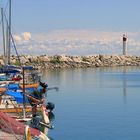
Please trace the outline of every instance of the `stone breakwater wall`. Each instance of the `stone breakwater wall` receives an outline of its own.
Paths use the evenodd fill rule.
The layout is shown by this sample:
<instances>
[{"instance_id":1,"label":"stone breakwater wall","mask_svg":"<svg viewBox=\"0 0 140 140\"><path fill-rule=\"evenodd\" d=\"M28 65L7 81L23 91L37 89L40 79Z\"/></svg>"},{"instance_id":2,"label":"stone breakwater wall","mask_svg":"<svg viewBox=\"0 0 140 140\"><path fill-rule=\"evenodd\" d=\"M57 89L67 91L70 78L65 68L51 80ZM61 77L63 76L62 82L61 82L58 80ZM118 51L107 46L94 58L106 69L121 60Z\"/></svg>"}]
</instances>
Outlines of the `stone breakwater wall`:
<instances>
[{"instance_id":1,"label":"stone breakwater wall","mask_svg":"<svg viewBox=\"0 0 140 140\"><path fill-rule=\"evenodd\" d=\"M52 56L42 55L38 56L24 55L25 56L20 56L21 63L24 65L31 65L37 68L45 68L49 69L64 68L79 68L96 67L104 67L121 66L140 66L140 56L133 56L125 55L127 56L121 55L101 55L83 56L74 56L58 55ZM18 65L18 62L17 57L13 56L11 58L11 63L17 65ZM0 64L3 64L3 61L1 56L0 59Z\"/></svg>"}]
</instances>

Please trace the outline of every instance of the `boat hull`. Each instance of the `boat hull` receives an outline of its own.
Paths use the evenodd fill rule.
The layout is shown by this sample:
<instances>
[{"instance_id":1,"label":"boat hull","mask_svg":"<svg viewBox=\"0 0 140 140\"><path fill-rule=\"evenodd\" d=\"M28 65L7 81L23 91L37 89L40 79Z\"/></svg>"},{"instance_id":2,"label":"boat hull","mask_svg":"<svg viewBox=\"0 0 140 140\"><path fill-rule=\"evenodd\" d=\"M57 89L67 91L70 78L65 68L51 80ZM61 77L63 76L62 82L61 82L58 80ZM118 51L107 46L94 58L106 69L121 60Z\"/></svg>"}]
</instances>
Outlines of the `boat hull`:
<instances>
[{"instance_id":1,"label":"boat hull","mask_svg":"<svg viewBox=\"0 0 140 140\"><path fill-rule=\"evenodd\" d=\"M25 88L38 88L39 86L39 84L38 83L34 83L32 84L25 84ZM22 90L23 88L23 84L20 84L19 86Z\"/></svg>"},{"instance_id":2,"label":"boat hull","mask_svg":"<svg viewBox=\"0 0 140 140\"><path fill-rule=\"evenodd\" d=\"M23 112L23 108L19 107L21 108L10 108L0 107L0 111L6 113L22 113ZM32 112L32 107L29 107L25 108L25 111L28 112ZM36 109L39 111L41 111L41 108L39 107Z\"/></svg>"}]
</instances>

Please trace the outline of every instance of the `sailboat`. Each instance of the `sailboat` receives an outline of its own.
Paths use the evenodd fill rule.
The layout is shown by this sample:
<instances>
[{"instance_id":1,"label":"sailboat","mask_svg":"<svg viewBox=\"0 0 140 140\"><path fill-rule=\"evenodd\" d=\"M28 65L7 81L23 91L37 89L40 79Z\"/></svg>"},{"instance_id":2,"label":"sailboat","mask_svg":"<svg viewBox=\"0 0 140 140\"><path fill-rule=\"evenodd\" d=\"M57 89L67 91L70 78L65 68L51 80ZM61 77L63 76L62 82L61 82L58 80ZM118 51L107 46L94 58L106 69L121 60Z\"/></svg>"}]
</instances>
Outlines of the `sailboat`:
<instances>
[{"instance_id":1,"label":"sailboat","mask_svg":"<svg viewBox=\"0 0 140 140\"><path fill-rule=\"evenodd\" d=\"M15 74L21 72L21 68L10 64L10 60L11 44L11 40L13 43L13 45L15 49L19 62L20 61L16 48L14 42L11 31L11 0L9 0L9 18L8 20L4 12L3 8L1 8L1 23L2 27L3 43L3 59L4 65L0 67L0 81L1 81L0 83L5 83L7 81L11 82L13 80L15 79L9 79L10 74L13 73ZM5 22L6 24L6 30L5 27Z\"/></svg>"}]
</instances>

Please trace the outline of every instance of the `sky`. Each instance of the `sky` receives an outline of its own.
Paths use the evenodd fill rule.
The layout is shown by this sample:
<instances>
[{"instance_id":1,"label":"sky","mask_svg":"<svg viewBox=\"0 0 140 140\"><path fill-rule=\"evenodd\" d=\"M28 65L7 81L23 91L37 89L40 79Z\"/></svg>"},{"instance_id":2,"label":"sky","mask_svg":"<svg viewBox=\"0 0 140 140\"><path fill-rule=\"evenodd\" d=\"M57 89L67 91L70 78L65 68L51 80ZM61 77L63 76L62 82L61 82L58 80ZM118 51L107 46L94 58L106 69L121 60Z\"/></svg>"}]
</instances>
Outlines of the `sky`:
<instances>
[{"instance_id":1,"label":"sky","mask_svg":"<svg viewBox=\"0 0 140 140\"><path fill-rule=\"evenodd\" d=\"M128 38L127 45L127 53L131 55L140 55L140 15L139 17L140 9L140 0L12 0L12 31L19 54L32 54L36 55L43 54L53 55L57 54L76 55L108 54L122 54L122 35L126 34ZM7 16L8 14L8 0L0 0L0 4L4 9ZM2 40L1 45L2 47Z\"/></svg>"}]
</instances>

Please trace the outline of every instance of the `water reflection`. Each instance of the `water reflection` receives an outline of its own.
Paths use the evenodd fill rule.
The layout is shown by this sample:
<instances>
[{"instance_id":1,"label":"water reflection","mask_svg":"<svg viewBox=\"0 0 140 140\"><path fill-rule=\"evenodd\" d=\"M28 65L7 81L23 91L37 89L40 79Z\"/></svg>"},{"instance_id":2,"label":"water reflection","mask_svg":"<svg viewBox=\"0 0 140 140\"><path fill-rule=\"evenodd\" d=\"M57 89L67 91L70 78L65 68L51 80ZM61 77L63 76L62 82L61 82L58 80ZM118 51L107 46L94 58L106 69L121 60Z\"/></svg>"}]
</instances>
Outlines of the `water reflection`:
<instances>
[{"instance_id":1,"label":"water reflection","mask_svg":"<svg viewBox=\"0 0 140 140\"><path fill-rule=\"evenodd\" d=\"M55 140L51 137L49 137L50 140Z\"/></svg>"},{"instance_id":2,"label":"water reflection","mask_svg":"<svg viewBox=\"0 0 140 140\"><path fill-rule=\"evenodd\" d=\"M124 99L123 97L124 100L123 100L126 105L127 101L127 83L126 74L127 70L126 66L124 67L123 68L123 95Z\"/></svg>"},{"instance_id":3,"label":"water reflection","mask_svg":"<svg viewBox=\"0 0 140 140\"><path fill-rule=\"evenodd\" d=\"M49 82L49 86L53 85L57 85L61 90L61 95L57 96L54 94L50 94L49 98L54 101L54 103L58 105L57 111L55 113L57 116L56 120L52 123L56 123L57 128L52 131L51 129L50 136L53 136L53 138L49 138L52 140L57 139L65 140L74 139L77 134L79 140L88 139L98 139L103 140L109 138L108 134L111 134L111 139L118 137L115 139L121 139L123 135L124 139L129 139L129 136L133 136L139 134L139 125L135 125L140 123L139 116L139 102L140 96L138 87L140 87L140 68L130 67L118 67L116 68L104 68L67 70L62 70L48 71L44 72L44 80ZM86 124L84 129L81 125L86 119ZM56 117L52 115L52 121ZM86 138L81 134L85 134L87 136ZM61 136L60 132L65 132Z\"/></svg>"}]
</instances>

